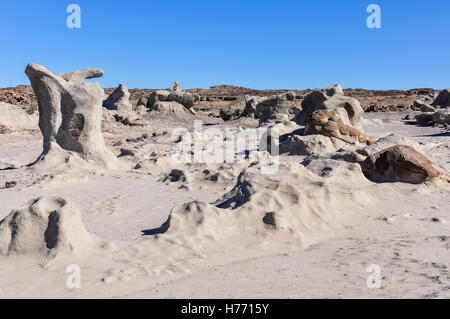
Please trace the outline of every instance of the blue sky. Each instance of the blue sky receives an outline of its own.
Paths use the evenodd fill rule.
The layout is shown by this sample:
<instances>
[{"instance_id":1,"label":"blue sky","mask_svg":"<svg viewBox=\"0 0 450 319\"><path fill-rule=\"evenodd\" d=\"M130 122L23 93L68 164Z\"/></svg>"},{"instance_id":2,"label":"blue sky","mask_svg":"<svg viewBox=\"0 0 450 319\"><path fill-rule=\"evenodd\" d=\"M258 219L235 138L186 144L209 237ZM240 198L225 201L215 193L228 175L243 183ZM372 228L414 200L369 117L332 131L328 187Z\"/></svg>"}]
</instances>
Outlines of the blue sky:
<instances>
[{"instance_id":1,"label":"blue sky","mask_svg":"<svg viewBox=\"0 0 450 319\"><path fill-rule=\"evenodd\" d=\"M450 1L446 0L373 0L369 1L343 0L288 1L242 0L170 1L64 0L0 1L0 87L30 84L23 71L29 62L42 64L54 73L67 72L88 67L104 68L105 76L98 80L103 87L114 87L121 83L131 88L166 88L177 79L184 88L207 88L213 85L230 84L258 89L279 88L295 89L316 88L338 83L347 88L390 89L405 89L421 87L445 88L450 86ZM366 27L367 5L375 3L381 7L382 29L370 29ZM71 2L81 6L81 29L68 29L66 8Z\"/></svg>"}]
</instances>

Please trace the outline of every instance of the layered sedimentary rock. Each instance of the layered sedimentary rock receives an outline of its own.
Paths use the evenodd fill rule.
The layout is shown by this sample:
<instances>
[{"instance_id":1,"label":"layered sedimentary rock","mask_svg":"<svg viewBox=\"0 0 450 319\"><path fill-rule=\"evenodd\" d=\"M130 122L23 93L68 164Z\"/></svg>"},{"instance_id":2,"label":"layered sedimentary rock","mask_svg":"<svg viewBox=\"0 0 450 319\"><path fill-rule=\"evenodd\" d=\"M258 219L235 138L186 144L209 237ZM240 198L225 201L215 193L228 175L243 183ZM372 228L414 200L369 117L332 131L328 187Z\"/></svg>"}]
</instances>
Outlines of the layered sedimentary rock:
<instances>
[{"instance_id":1,"label":"layered sedimentary rock","mask_svg":"<svg viewBox=\"0 0 450 319\"><path fill-rule=\"evenodd\" d=\"M41 65L30 63L25 71L30 80L32 86L37 98L39 110L39 127L43 136L43 152L37 161L44 160L49 153L67 151L75 153L84 159L92 163L106 167L116 167L117 163L114 155L106 146L101 132L102 108L102 103L104 99L104 92L97 82L84 83L83 79L99 77L103 75L103 71L99 69L89 69L58 75L54 74Z\"/></svg>"},{"instance_id":2,"label":"layered sedimentary rock","mask_svg":"<svg viewBox=\"0 0 450 319\"><path fill-rule=\"evenodd\" d=\"M155 115L162 116L169 116L185 118L189 116L192 116L192 113L187 110L183 105L177 102L165 101L158 101L152 105L149 109L150 113Z\"/></svg>"},{"instance_id":3,"label":"layered sedimentary rock","mask_svg":"<svg viewBox=\"0 0 450 319\"><path fill-rule=\"evenodd\" d=\"M200 96L198 94L194 93L187 92L182 90L178 82L176 82L167 90L158 90L151 93L148 99L147 104L147 108L152 108L155 103L160 102L176 102L183 105L187 109L192 108L196 102L200 100Z\"/></svg>"},{"instance_id":4,"label":"layered sedimentary rock","mask_svg":"<svg viewBox=\"0 0 450 319\"><path fill-rule=\"evenodd\" d=\"M370 179L377 182L404 182L417 184L432 180L434 178L439 178L446 182L450 182L450 178L434 167L431 161L425 156L412 147L401 145L396 145L367 157L362 166L364 174Z\"/></svg>"},{"instance_id":5,"label":"layered sedimentary rock","mask_svg":"<svg viewBox=\"0 0 450 319\"><path fill-rule=\"evenodd\" d=\"M415 117L416 121L421 124L426 124L430 125L435 124L441 124L450 125L450 107L448 108L442 108L438 109L434 112L426 112L419 114L418 113Z\"/></svg>"},{"instance_id":6,"label":"layered sedimentary rock","mask_svg":"<svg viewBox=\"0 0 450 319\"><path fill-rule=\"evenodd\" d=\"M259 102L255 107L256 113L261 122L264 122L272 120L278 121L289 120L289 102L295 100L295 93L291 92L276 95L265 99Z\"/></svg>"},{"instance_id":7,"label":"layered sedimentary rock","mask_svg":"<svg viewBox=\"0 0 450 319\"><path fill-rule=\"evenodd\" d=\"M298 113L295 119L296 123L300 125L305 125L305 122L309 115L318 110L330 110L339 114L344 122L353 126L363 132L363 116L364 112L358 100L345 96L340 85L332 86L317 90L312 92L305 97L302 103L302 111Z\"/></svg>"},{"instance_id":8,"label":"layered sedimentary rock","mask_svg":"<svg viewBox=\"0 0 450 319\"><path fill-rule=\"evenodd\" d=\"M289 120L289 112L290 102L295 100L295 93L291 92L288 92L268 97L250 96L245 95L243 100L221 109L220 114L223 120L233 120L242 117L250 117L259 119L261 123L269 121L285 121Z\"/></svg>"},{"instance_id":9,"label":"layered sedimentary rock","mask_svg":"<svg viewBox=\"0 0 450 319\"><path fill-rule=\"evenodd\" d=\"M339 139L349 143L364 143L367 145L373 144L377 140L367 135L351 125L345 123L339 114L330 110L319 110L309 115L305 124L305 135L318 134Z\"/></svg>"}]
</instances>

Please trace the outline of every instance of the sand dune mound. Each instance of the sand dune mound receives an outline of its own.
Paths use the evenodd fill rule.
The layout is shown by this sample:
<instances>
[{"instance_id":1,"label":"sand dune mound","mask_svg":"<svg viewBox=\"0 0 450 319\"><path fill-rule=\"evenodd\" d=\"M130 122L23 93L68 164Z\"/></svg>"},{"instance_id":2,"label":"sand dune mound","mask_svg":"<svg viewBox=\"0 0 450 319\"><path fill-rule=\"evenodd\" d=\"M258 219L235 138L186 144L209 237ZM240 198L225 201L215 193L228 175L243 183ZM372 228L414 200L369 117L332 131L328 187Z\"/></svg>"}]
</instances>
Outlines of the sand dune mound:
<instances>
[{"instance_id":1,"label":"sand dune mound","mask_svg":"<svg viewBox=\"0 0 450 319\"><path fill-rule=\"evenodd\" d=\"M36 253L52 257L55 257L62 254L81 255L91 248L95 243L96 239L88 233L82 221L80 211L72 203L57 197L42 197L30 201L18 209L14 210L4 219L0 223L0 254L5 255Z\"/></svg>"},{"instance_id":2,"label":"sand dune mound","mask_svg":"<svg viewBox=\"0 0 450 319\"><path fill-rule=\"evenodd\" d=\"M231 245L239 243L245 246L266 244L302 247L336 236L358 216L354 213L362 206L367 206L372 200L361 190L370 183L364 177L358 165L348 166L336 169L333 174L325 178L312 173L300 164L284 164L278 175L261 175L258 169L249 168L238 177L237 183L230 192L226 194L213 204L196 201L179 205L173 208L168 219L160 228L163 234L159 238L200 249L212 241L219 245ZM348 180L358 181L357 187L352 187Z\"/></svg>"}]
</instances>

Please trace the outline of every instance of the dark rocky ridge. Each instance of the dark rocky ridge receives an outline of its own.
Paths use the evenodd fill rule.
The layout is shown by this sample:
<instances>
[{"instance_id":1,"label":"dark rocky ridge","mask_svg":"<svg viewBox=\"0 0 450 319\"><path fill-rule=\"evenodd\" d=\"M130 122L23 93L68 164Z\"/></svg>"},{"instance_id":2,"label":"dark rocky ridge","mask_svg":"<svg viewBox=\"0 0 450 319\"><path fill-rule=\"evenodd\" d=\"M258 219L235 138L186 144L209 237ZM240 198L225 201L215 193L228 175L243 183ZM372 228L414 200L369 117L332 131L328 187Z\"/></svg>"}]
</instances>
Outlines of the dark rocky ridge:
<instances>
[{"instance_id":1,"label":"dark rocky ridge","mask_svg":"<svg viewBox=\"0 0 450 319\"><path fill-rule=\"evenodd\" d=\"M363 109L367 112L401 111L410 108L415 109L413 102L422 97L433 94L439 91L429 88L417 88L419 89L401 90L381 90L347 89L344 90L345 95L359 100ZM301 90L274 89L272 90L259 90L229 85L220 85L205 89L187 89L186 91L199 94L202 98L194 105L194 109L216 113L223 107L242 100L244 95L269 96L284 93L290 91L295 92L298 103L294 103L294 105L299 104L304 97L312 91L311 89ZM19 105L25 109L31 114L37 105L34 94L30 86L24 85L20 85L16 87L0 89L0 102L4 102ZM131 104L136 105L140 98L147 98L155 89L129 89ZM115 88L108 88L104 90L107 96L114 91Z\"/></svg>"}]
</instances>

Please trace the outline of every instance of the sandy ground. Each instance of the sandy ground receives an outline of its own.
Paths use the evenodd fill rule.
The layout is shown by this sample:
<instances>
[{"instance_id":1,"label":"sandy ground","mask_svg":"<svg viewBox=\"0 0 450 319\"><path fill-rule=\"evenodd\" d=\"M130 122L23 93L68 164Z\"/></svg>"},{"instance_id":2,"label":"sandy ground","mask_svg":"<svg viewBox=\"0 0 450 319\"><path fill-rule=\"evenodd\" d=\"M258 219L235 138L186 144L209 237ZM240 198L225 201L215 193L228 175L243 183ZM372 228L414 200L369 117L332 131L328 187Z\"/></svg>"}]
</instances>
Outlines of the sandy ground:
<instances>
[{"instance_id":1,"label":"sandy ground","mask_svg":"<svg viewBox=\"0 0 450 319\"><path fill-rule=\"evenodd\" d=\"M332 216L328 219L322 216L325 224L321 232L303 224L298 239L287 234L247 234L220 229L224 224L207 220L218 228L193 230L190 224L175 224L176 229L163 241L148 234L164 222L175 205L195 201L211 203L233 187L242 168L238 166L203 165L179 166L189 175L186 181L168 182L162 180L175 166L166 156L173 146L171 131L177 127L193 128L193 119L179 122L151 120L147 128L109 127L104 132L106 144L117 154L122 146L136 150L136 156L120 157L124 170L103 172L63 168L36 170L18 167L34 161L41 151L42 145L41 135L33 131L19 131L0 135L0 182L17 181L16 188L0 189L0 220L29 200L41 196L59 196L69 199L79 207L87 230L104 243L86 255L50 261L38 254L1 256L0 298L292 298L448 298L450 294L450 252L450 190L447 186L432 182L421 185L398 183L374 184L353 172L346 182L345 176L335 175L342 180L330 179L330 203L323 203L325 197L317 198L317 212L323 215L322 204ZM450 172L450 136L432 127L419 127L401 120L405 113L372 113L365 118L383 120L381 125L371 121L364 129L369 136L382 137L395 133L417 143L425 154L442 170ZM277 178L289 180L295 173L311 180L311 188L316 178L298 165L305 157L281 155L281 162L295 165L290 169L282 170ZM81 288L69 289L66 284L69 274L65 269L72 264L79 264L81 271ZM381 288L369 289L367 285L367 267L374 264L380 267ZM200 117L208 127L254 127L255 123L244 121L225 124L219 119ZM200 177L205 168L219 173L218 180L207 180ZM139 137L144 133L151 135L146 140L126 142L127 138ZM205 206L205 217L215 213L215 209ZM343 196L334 198L334 193L342 190ZM272 205L280 198L276 197L266 204ZM350 186L354 178L361 182ZM138 162L143 169L133 169ZM123 145L112 146L119 140ZM289 205L284 213L289 214Z\"/></svg>"}]
</instances>

